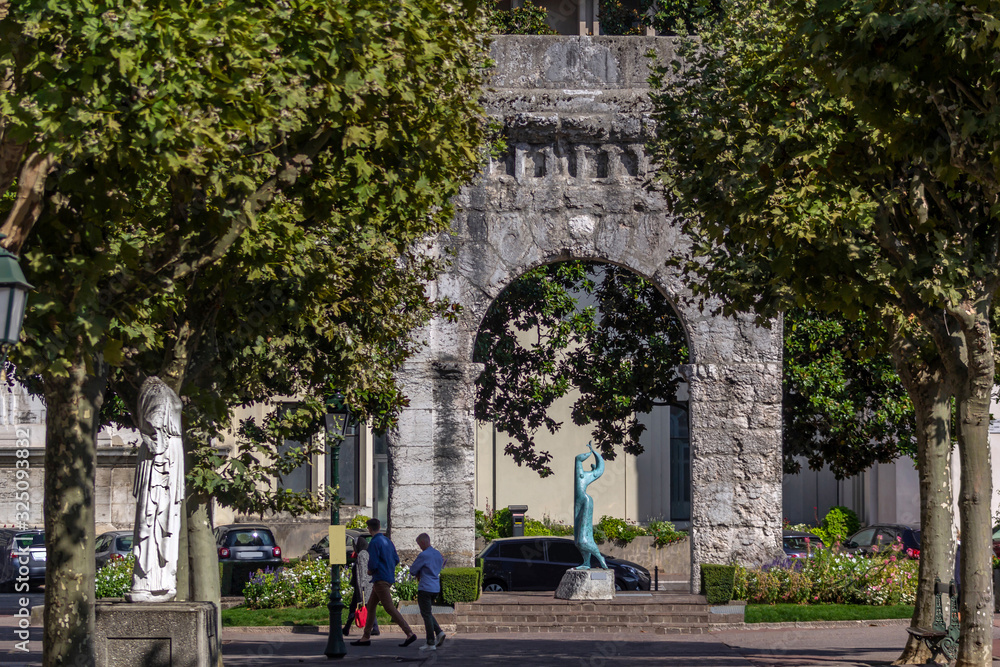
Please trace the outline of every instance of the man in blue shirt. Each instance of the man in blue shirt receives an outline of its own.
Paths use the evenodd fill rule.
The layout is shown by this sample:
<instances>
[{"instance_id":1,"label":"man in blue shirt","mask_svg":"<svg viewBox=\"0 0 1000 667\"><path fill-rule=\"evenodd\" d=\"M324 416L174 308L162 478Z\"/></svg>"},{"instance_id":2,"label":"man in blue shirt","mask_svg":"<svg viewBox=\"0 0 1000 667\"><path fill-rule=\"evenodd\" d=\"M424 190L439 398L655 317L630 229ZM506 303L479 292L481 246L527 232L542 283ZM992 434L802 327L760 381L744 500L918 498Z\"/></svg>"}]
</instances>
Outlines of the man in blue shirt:
<instances>
[{"instance_id":1,"label":"man in blue shirt","mask_svg":"<svg viewBox=\"0 0 1000 667\"><path fill-rule=\"evenodd\" d=\"M391 595L391 587L395 580L395 568L400 560L393 544L385 535L380 533L380 522L376 517L367 521L368 530L371 536L368 547L369 560L368 572L373 578L372 592L367 604L367 619L362 637L350 644L356 646L371 646L370 638L375 621L377 605L380 603L395 623L399 625L407 638L399 646L406 647L416 641L417 637L393 603Z\"/></svg>"},{"instance_id":2,"label":"man in blue shirt","mask_svg":"<svg viewBox=\"0 0 1000 667\"><path fill-rule=\"evenodd\" d=\"M446 637L432 613L432 603L440 592L440 573L444 563L444 559L441 553L431 546L430 538L426 533L422 533L415 539L421 551L409 568L410 574L418 579L418 606L425 624L426 636L426 644L420 647L420 651L430 651L434 650L443 643Z\"/></svg>"}]
</instances>

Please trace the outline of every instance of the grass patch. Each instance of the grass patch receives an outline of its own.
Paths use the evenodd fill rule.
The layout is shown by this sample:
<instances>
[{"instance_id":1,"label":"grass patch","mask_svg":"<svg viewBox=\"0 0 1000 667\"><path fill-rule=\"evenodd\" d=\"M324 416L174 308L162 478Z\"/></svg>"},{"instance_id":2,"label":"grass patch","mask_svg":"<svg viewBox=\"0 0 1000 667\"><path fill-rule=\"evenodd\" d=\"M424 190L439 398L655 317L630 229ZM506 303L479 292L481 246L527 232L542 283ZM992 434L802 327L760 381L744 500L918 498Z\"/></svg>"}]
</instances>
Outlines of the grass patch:
<instances>
[{"instance_id":1,"label":"grass patch","mask_svg":"<svg viewBox=\"0 0 1000 667\"><path fill-rule=\"evenodd\" d=\"M902 619L912 617L914 609L913 605L899 605L881 606L846 604L822 604L810 605L788 604L763 605L759 604L747 604L745 614L745 623L797 622L855 620Z\"/></svg>"},{"instance_id":2,"label":"grass patch","mask_svg":"<svg viewBox=\"0 0 1000 667\"><path fill-rule=\"evenodd\" d=\"M297 608L291 607L285 608L252 610L241 606L222 610L222 627L288 626L316 626L329 624L329 611L326 607L304 608ZM392 622L387 613L379 606L377 610L377 618L380 625L388 624ZM342 612L341 626L347 622L347 609Z\"/></svg>"}]
</instances>

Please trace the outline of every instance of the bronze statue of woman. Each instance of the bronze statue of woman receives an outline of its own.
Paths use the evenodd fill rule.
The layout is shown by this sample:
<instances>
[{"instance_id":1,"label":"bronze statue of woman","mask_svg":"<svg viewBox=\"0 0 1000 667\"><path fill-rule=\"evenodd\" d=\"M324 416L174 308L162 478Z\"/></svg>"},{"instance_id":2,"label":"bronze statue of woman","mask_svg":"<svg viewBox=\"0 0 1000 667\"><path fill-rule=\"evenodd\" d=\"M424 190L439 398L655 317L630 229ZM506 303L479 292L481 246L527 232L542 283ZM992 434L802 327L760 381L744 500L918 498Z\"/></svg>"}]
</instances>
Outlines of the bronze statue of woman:
<instances>
[{"instance_id":1,"label":"bronze statue of woman","mask_svg":"<svg viewBox=\"0 0 1000 667\"><path fill-rule=\"evenodd\" d=\"M575 461L574 524L574 541L583 556L583 563L575 569L590 569L592 560L596 560L603 569L607 569L606 563L599 551L593 537L593 498L587 494L586 490L589 485L603 474L605 465L602 457L593 449L592 442L588 442L589 451L576 456ZM584 471L583 464L592 454L595 460L589 471Z\"/></svg>"}]
</instances>

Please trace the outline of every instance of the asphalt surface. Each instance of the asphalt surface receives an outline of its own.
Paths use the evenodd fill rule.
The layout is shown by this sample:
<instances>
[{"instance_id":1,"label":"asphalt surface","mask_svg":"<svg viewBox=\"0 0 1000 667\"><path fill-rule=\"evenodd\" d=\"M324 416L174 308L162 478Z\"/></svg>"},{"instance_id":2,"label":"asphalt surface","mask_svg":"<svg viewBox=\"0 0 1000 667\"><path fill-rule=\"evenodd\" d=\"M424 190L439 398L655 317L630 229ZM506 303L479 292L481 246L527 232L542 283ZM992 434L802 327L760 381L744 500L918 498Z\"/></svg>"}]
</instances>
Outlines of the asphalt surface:
<instances>
[{"instance_id":1,"label":"asphalt surface","mask_svg":"<svg viewBox=\"0 0 1000 667\"><path fill-rule=\"evenodd\" d=\"M338 662L371 665L393 665L397 664L467 666L507 665L586 666L590 667L651 665L740 667L795 666L849 667L891 664L907 639L903 625L892 627L853 627L848 633L843 629L744 630L688 636L675 636L552 634L511 635L507 634L465 635L448 638L441 648L427 655L416 650L422 640L405 649L397 647L402 635L390 635L374 639L371 648L347 646L348 654ZM285 665L330 664L323 654L326 636L287 633L273 635L224 633L223 651L226 666L253 667L274 667Z\"/></svg>"},{"instance_id":2,"label":"asphalt surface","mask_svg":"<svg viewBox=\"0 0 1000 667\"><path fill-rule=\"evenodd\" d=\"M906 621L827 624L823 627L770 626L766 628L747 626L700 635L592 634L499 634L451 635L439 650L427 653L417 650L423 639L404 649L398 646L403 636L394 626L373 640L371 647L346 646L347 654L337 663L479 667L494 665L528 665L594 667L657 665L703 667L863 667L890 664L898 655L906 641ZM330 664L324 653L328 637L315 631L293 632L259 628L252 631L229 629L223 630L223 654L226 667L276 667ZM31 627L27 653L16 649L19 596L4 594L0 596L0 664L4 667L36 666L41 664L41 627ZM994 655L1000 655L1000 628L994 627ZM41 594L30 594L32 605L41 603Z\"/></svg>"}]
</instances>

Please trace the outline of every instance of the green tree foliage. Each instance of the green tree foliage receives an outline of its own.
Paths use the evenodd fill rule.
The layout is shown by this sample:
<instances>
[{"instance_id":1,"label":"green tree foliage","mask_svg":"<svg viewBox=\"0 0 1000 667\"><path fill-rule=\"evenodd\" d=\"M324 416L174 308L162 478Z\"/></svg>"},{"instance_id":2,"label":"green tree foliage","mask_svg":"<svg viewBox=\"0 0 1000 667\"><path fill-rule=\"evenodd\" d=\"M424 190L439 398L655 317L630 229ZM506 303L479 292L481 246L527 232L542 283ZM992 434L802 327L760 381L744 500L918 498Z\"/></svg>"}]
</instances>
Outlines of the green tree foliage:
<instances>
[{"instance_id":1,"label":"green tree foliage","mask_svg":"<svg viewBox=\"0 0 1000 667\"><path fill-rule=\"evenodd\" d=\"M94 435L109 381L128 405L143 375L161 375L188 403L187 425L208 436L224 425L228 407L281 386L312 390L333 385L377 418L388 419L402 400L390 383L394 366L411 351L399 336L434 312L419 283L436 267L412 248L415 241L442 229L451 218L450 198L475 169L482 133L478 96L484 58L475 3L420 0L386 3L363 0L272 2L199 2L163 7L133 3L28 1L0 5L0 65L8 74L0 88L0 186L29 193L12 201L4 228L15 251L24 245L28 275L38 287L15 360L23 371L41 375L49 410L45 493L50 550L47 613L58 615L60 623L46 623L45 664L93 660L92 564ZM217 476L193 475L194 491L221 490Z\"/></svg>"},{"instance_id":2,"label":"green tree foliage","mask_svg":"<svg viewBox=\"0 0 1000 667\"><path fill-rule=\"evenodd\" d=\"M488 30L494 34L545 35L558 34L547 23L547 10L534 4L530 0L526 0L521 6L508 9L500 9L498 0L485 0L484 4L488 13Z\"/></svg>"},{"instance_id":3,"label":"green tree foliage","mask_svg":"<svg viewBox=\"0 0 1000 667\"><path fill-rule=\"evenodd\" d=\"M487 366L477 382L476 418L492 423L515 440L506 446L506 453L544 476L551 474L549 452L536 450L535 433L542 427L554 434L561 425L549 416L548 408L575 387L581 392L570 413L574 424L592 424L592 434L604 457L613 460L618 446L628 453L642 453L639 437L646 428L638 419L655 405L673 402L680 380L675 367L687 359L687 339L672 307L651 283L623 268L574 260L533 269L512 284L495 300L481 325L476 344L476 359ZM519 338L531 338L526 345Z\"/></svg>"},{"instance_id":4,"label":"green tree foliage","mask_svg":"<svg viewBox=\"0 0 1000 667\"><path fill-rule=\"evenodd\" d=\"M641 35L645 27L652 27L658 34L675 35L694 34L718 19L721 11L719 0L627 0L600 0L599 18L602 33L609 35Z\"/></svg>"},{"instance_id":5,"label":"green tree foliage","mask_svg":"<svg viewBox=\"0 0 1000 667\"><path fill-rule=\"evenodd\" d=\"M662 178L694 244L694 260L687 265L701 293L720 297L725 311L752 310L765 317L797 305L856 318L862 311L884 322L892 345L917 338L920 355L896 355L903 365L914 359L921 371L912 375L927 391L910 390L914 403L937 410L955 396L963 485L960 502L963 540L963 626L959 665L989 664L989 547L988 404L995 369L988 316L999 281L995 270L1000 235L995 207L994 150L983 148L996 137L996 8L979 3L802 2L732 3L716 30L702 34L701 46L688 52L683 79L665 71L655 101L660 122ZM917 426L933 436L917 438L938 448L949 445L947 430L918 412ZM946 575L943 561L922 555L922 568L930 561ZM924 528L930 544L946 532ZM915 623L926 607L918 602Z\"/></svg>"},{"instance_id":6,"label":"green tree foliage","mask_svg":"<svg viewBox=\"0 0 1000 667\"><path fill-rule=\"evenodd\" d=\"M786 474L798 472L801 466L794 457L806 457L810 468L818 470L827 464L838 479L858 474L876 462L889 463L901 455L915 456L914 421L913 406L897 374L891 353L887 350L879 351L879 341L885 338L880 322L864 317L854 321L831 315L826 316L793 308L785 315L783 335L783 450Z\"/></svg>"},{"instance_id":7,"label":"green tree foliage","mask_svg":"<svg viewBox=\"0 0 1000 667\"><path fill-rule=\"evenodd\" d=\"M659 403L672 400L679 378L674 367L687 359L682 327L671 308L649 283L625 270L575 261L539 268L518 279L490 308L477 341L477 359L487 364L478 387L477 417L494 421L500 431L516 437L506 453L544 474L549 453L538 450L534 434L542 427L553 433L562 425L550 417L547 408L575 387L582 392L573 409L574 423L594 423L594 436L612 448L621 446L631 453L642 452L637 442L644 427L629 409L642 413ZM838 478L858 474L876 462L890 462L901 454L914 454L912 405L895 371L889 351L879 352L876 344L882 334L877 322L849 320L798 310L788 312L785 324L783 431L785 470L792 474L801 468L795 457L806 457L812 469L828 465ZM584 308L579 303L593 300L596 306ZM529 344L523 339L529 331L533 337Z\"/></svg>"}]
</instances>

